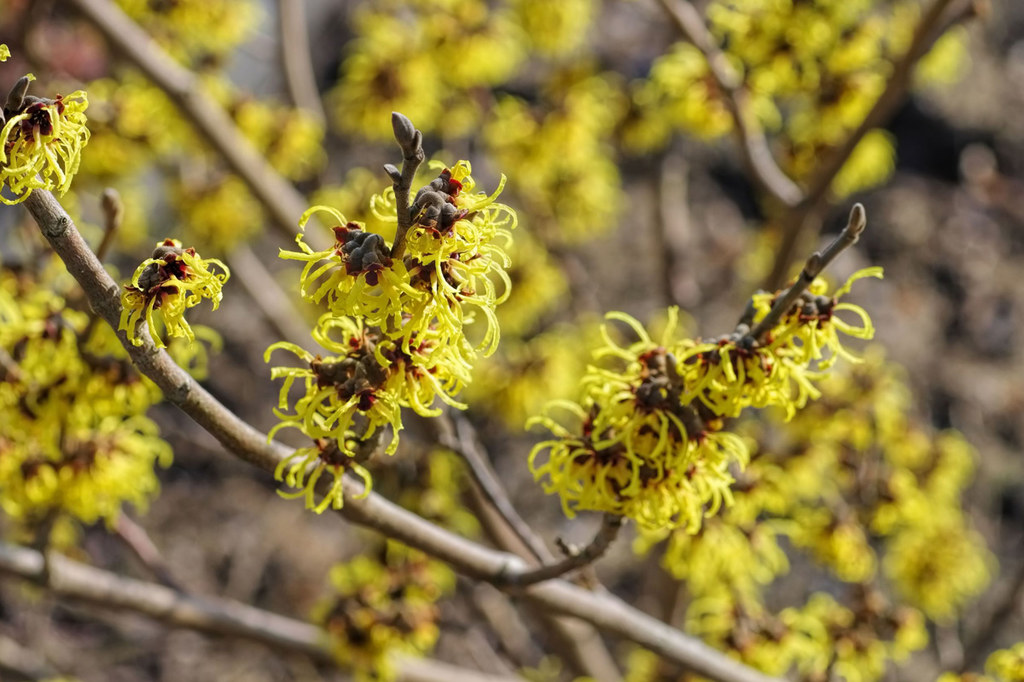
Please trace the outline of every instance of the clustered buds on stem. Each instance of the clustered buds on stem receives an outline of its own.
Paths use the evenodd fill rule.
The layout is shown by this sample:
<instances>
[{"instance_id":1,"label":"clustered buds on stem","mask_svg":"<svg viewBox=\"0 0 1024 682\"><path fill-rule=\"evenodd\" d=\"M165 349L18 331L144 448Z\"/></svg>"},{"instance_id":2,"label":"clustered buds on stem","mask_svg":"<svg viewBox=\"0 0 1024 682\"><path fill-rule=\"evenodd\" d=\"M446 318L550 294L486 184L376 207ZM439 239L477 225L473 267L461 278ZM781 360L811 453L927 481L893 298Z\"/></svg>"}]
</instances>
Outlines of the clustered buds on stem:
<instances>
[{"instance_id":1,"label":"clustered buds on stem","mask_svg":"<svg viewBox=\"0 0 1024 682\"><path fill-rule=\"evenodd\" d=\"M843 235L822 254L813 255L800 279L787 292L754 295L746 317L733 333L714 339L672 339L678 311L669 310L669 324L660 342L654 342L638 321L622 313L610 313L607 318L627 324L639 340L624 346L615 341L607 325L602 328L603 343L583 379L581 401L556 401L548 407L566 409L574 418L568 427L548 414L530 420L551 430L556 438L537 444L529 456L530 468L549 493L557 492L568 515L579 509L604 511L631 517L646 529L684 527L696 533L703 519L731 500L732 467L745 465L749 448L739 436L726 430L726 421L749 407L783 409L789 417L819 394L812 381L839 357L853 358L840 343L838 334L869 339L874 333L864 309L839 300L859 277L881 276L881 268L862 269L829 297L826 283L814 276L863 229L862 208L856 208ZM862 326L852 325L835 314L846 310L859 318Z\"/></svg>"},{"instance_id":2,"label":"clustered buds on stem","mask_svg":"<svg viewBox=\"0 0 1024 682\"><path fill-rule=\"evenodd\" d=\"M30 82L35 78L27 74L16 82L9 93L0 115L0 202L10 205L22 202L36 189L47 189L65 193L80 165L82 149L89 140L85 111L88 105L86 94L81 90L66 96L58 95L53 99L32 96L27 94ZM7 196L2 191L5 186L9 191Z\"/></svg>"},{"instance_id":3,"label":"clustered buds on stem","mask_svg":"<svg viewBox=\"0 0 1024 682\"><path fill-rule=\"evenodd\" d=\"M158 347L164 347L163 339L156 331L154 315L158 313L168 336L194 340L194 332L184 316L187 309L197 306L204 299L210 299L215 310L221 302L223 285L230 276L229 269L218 259L203 259L193 248L183 248L179 240L167 239L158 243L151 256L140 264L132 277L131 284L125 284L122 296L122 312L118 329L126 331L135 345L142 345L142 340L138 335L138 323L144 319ZM216 266L221 272L216 272L209 266Z\"/></svg>"},{"instance_id":4,"label":"clustered buds on stem","mask_svg":"<svg viewBox=\"0 0 1024 682\"><path fill-rule=\"evenodd\" d=\"M312 439L335 442L340 452L354 459L389 426L393 435L386 451L389 455L397 449L403 407L423 416L438 416L442 410L434 406L435 398L456 408L465 407L455 398L468 382L475 358L495 351L499 334L494 308L510 293L505 250L517 221L513 210L494 201L504 185L504 178L492 195L476 193L469 163L462 160L450 168L438 165L439 175L409 199L413 175L423 157L421 135L403 115L393 116L394 132L403 152L403 168L384 167L394 184L370 202L378 219L398 224L393 243L327 206L314 206L300 219L301 228L318 212L333 218L334 245L318 252L306 243L302 233L296 239L300 251L282 251L281 258L305 262L300 279L302 297L325 309L311 335L331 356L321 357L285 341L268 347L266 358L276 349L287 349L305 362L306 367L275 367L271 376L285 379L276 413L281 420L271 435L281 428L294 427ZM342 504L341 474L350 467L369 484L365 469L326 455L324 448L309 447L298 450L278 468L278 478L300 489L309 507L318 511ZM324 469L336 477L323 501L316 503L313 489ZM289 393L298 380L303 386L303 396L294 401Z\"/></svg>"}]
</instances>

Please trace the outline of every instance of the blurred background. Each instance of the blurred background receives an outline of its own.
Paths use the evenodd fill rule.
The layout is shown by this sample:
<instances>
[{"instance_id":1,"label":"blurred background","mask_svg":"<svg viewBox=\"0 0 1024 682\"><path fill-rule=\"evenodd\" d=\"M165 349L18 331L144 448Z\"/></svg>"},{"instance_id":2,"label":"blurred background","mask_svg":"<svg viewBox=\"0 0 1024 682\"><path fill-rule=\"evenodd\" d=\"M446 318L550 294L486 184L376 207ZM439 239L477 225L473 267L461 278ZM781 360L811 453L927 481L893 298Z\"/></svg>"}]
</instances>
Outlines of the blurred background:
<instances>
[{"instance_id":1,"label":"blurred background","mask_svg":"<svg viewBox=\"0 0 1024 682\"><path fill-rule=\"evenodd\" d=\"M533 479L525 459L539 436L523 427L549 398L573 396L602 314L616 309L658 326L668 305L680 306L687 335L711 337L731 331L749 296L771 279L794 215L760 188L745 168L721 92L664 7L655 1L374 1L119 0L112 3L135 21L223 107L256 150L303 195L387 233L369 209L370 197L390 185L381 164L401 161L390 129L390 111L402 111L424 132L428 159L470 160L480 189L490 194L507 175L501 201L518 210L510 299L500 310L502 348L476 368L467 414L517 507L545 540L587 541L597 524L586 513L571 521ZM966 666L978 671L988 653L1019 640L1024 629L1024 343L1024 117L1024 4L996 0L968 6L925 56L891 116L866 135L798 235L783 271L788 274L842 228L854 201L866 206L869 228L829 271L836 282L871 264L885 267L885 280L862 280L848 298L870 312L885 356L909 388L908 423L928 437L955 428L973 448L974 477L961 493L964 515L992 554L985 580L963 591L952 616L928 621L929 644L878 678L921 681ZM192 319L217 331L223 347L211 347L207 388L261 431L274 427L278 388L262 355L269 344L287 337L303 344L315 313L296 301L299 265L275 258L292 241L176 103L116 51L70 1L0 0L0 38L15 56L0 68L0 92L31 70L33 94L86 90L92 136L71 192L62 200L94 248L103 236L102 189L115 187L124 202L124 221L107 261L125 279L162 238L175 237L234 270L220 310L198 309ZM174 452L174 464L157 471L160 489L145 514L127 511L156 544L176 582L194 593L225 596L304 620L327 592L330 566L379 549L379 540L329 515L317 516L274 494L277 482L232 457L177 409L161 403L148 411ZM923 9L917 1L766 3L718 0L698 5L716 39L751 86L751 106L781 169L803 186L812 184L823 160L860 124L908 46ZM80 680L341 680L349 673L258 644L169 628L140 616L77 605L7 578L0 585L0 635ZM531 679L571 679L575 673L529 610L501 632L511 607L497 592L460 578L440 607L439 659L490 672L528 669ZM372 461L376 491L422 511L436 468L433 426L410 418L398 455ZM630 540L620 540L596 569L604 586L652 614L681 589L660 565L661 549L635 555ZM841 595L843 582L789 542L790 569L766 590L773 610L803 601L809 585ZM0 207L0 268L37 269L46 251L21 207ZM126 575L149 577L122 540L100 524L81 526L71 556ZM468 498L436 518L475 534ZM665 618L685 626L686 589ZM611 640L607 645L627 669L629 645ZM666 667L642 679L677 679L682 672ZM17 525L0 517L7 538Z\"/></svg>"}]
</instances>

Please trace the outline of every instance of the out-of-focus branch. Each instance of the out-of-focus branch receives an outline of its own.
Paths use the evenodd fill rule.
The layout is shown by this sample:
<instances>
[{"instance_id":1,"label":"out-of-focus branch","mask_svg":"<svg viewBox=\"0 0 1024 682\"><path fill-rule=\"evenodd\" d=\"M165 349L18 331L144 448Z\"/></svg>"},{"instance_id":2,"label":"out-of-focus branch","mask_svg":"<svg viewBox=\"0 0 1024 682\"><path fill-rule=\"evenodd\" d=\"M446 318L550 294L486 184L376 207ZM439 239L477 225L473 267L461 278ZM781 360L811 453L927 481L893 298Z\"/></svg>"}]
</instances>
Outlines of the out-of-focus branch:
<instances>
[{"instance_id":1,"label":"out-of-focus branch","mask_svg":"<svg viewBox=\"0 0 1024 682\"><path fill-rule=\"evenodd\" d=\"M0 635L0 674L4 673L14 675L19 679L38 680L59 677L60 673L40 654L27 648L11 638Z\"/></svg>"},{"instance_id":2,"label":"out-of-focus branch","mask_svg":"<svg viewBox=\"0 0 1024 682\"><path fill-rule=\"evenodd\" d=\"M885 124L893 115L905 99L912 80L914 68L940 37L953 27L982 12L979 0L934 0L919 22L909 48L895 64L891 75L882 93L860 124L840 145L829 152L811 176L805 198L800 204L784 214L780 222L784 229L783 236L773 267L765 283L767 289L777 289L784 281L802 237L815 224L820 225L820 221L809 219L821 214L832 183L857 146L868 132Z\"/></svg>"},{"instance_id":3,"label":"out-of-focus branch","mask_svg":"<svg viewBox=\"0 0 1024 682\"><path fill-rule=\"evenodd\" d=\"M605 514L600 528L593 539L586 547L577 550L568 549L566 557L562 560L522 572L510 579L509 583L520 587L530 585L562 576L572 571L588 566L602 556L606 552L617 536L623 524L623 518L615 514Z\"/></svg>"},{"instance_id":4,"label":"out-of-focus branch","mask_svg":"<svg viewBox=\"0 0 1024 682\"><path fill-rule=\"evenodd\" d=\"M784 206L796 206L804 199L804 192L779 167L773 157L763 130L750 110L747 93L741 78L715 43L698 9L687 0L658 0L680 31L705 57L712 77L720 90L734 121L734 127L744 159L755 181L767 192Z\"/></svg>"},{"instance_id":5,"label":"out-of-focus branch","mask_svg":"<svg viewBox=\"0 0 1024 682\"><path fill-rule=\"evenodd\" d=\"M146 33L109 0L60 0L74 8L103 35L110 45L144 73L153 83L167 94L172 101L223 158L232 171L240 177L272 218L272 224L289 239L296 234L298 220L308 205L305 199L290 183L280 176L252 146L225 111L206 93L198 79L159 48Z\"/></svg>"},{"instance_id":6,"label":"out-of-focus branch","mask_svg":"<svg viewBox=\"0 0 1024 682\"><path fill-rule=\"evenodd\" d=\"M481 445L471 421L459 412L450 411L447 417L431 421L436 430L438 442L460 456L467 465L475 486L472 491L471 504L477 507L478 516L492 542L505 551L517 554L543 566L555 564L555 557L543 541L517 512L492 466L488 455ZM622 678L613 658L592 626L577 620L554 617L540 609L539 617L553 635L564 657L577 674L602 681Z\"/></svg>"},{"instance_id":7,"label":"out-of-focus branch","mask_svg":"<svg viewBox=\"0 0 1024 682\"><path fill-rule=\"evenodd\" d=\"M609 595L592 592L560 580L551 580L519 590L521 597L545 610L576 617L641 645L705 677L724 682L767 682L772 679L735 661L715 649L672 628ZM510 576L529 570L520 557L488 548L450 532L372 493L360 498L363 486L352 478L345 482L345 504L340 513L351 521L374 530L446 562L465 575L498 583L507 582ZM141 329L141 345L135 346L122 330L115 333L134 364L161 389L165 397L215 437L230 453L270 473L291 450L271 440L227 409L178 366L164 350L156 349L146 329ZM37 190L26 199L23 206L32 214L45 238L83 289L94 310L116 330L119 324L121 307L119 289L82 238L68 215L49 191Z\"/></svg>"},{"instance_id":8,"label":"out-of-focus branch","mask_svg":"<svg viewBox=\"0 0 1024 682\"><path fill-rule=\"evenodd\" d=\"M830 151L812 175L808 188L806 202L814 202L827 192L833 181L854 150L868 132L884 124L895 112L904 99L911 83L914 67L942 35L954 25L966 19L975 11L975 0L935 0L919 21L908 50L897 61L882 93L860 124L844 141L840 146ZM946 10L953 3L953 8L948 14Z\"/></svg>"},{"instance_id":9,"label":"out-of-focus branch","mask_svg":"<svg viewBox=\"0 0 1024 682\"><path fill-rule=\"evenodd\" d=\"M440 444L459 455L468 466L471 474L488 503L493 507L516 536L529 550L535 559L541 564L553 561L555 557L542 540L523 519L513 505L491 465L487 454L480 446L473 426L463 414L452 411L438 423L438 439Z\"/></svg>"},{"instance_id":10,"label":"out-of-focus branch","mask_svg":"<svg viewBox=\"0 0 1024 682\"><path fill-rule=\"evenodd\" d=\"M400 113L392 112L392 125L395 138L403 154L403 165L400 171L391 164L386 164L384 168L392 180L396 199L397 223L396 235L391 250L391 258L401 258L405 249L405 237L412 224L412 217L410 213L410 191L417 170L426 157L422 145L422 134L407 117Z\"/></svg>"},{"instance_id":11,"label":"out-of-focus branch","mask_svg":"<svg viewBox=\"0 0 1024 682\"><path fill-rule=\"evenodd\" d=\"M104 216L104 234L100 244L96 250L97 257L100 261L104 260L123 221L124 206L119 194L113 187L107 187L101 195L101 205Z\"/></svg>"},{"instance_id":12,"label":"out-of-focus branch","mask_svg":"<svg viewBox=\"0 0 1024 682\"><path fill-rule=\"evenodd\" d=\"M310 338L309 325L305 324L295 304L285 293L271 274L248 245L242 242L235 247L227 258L232 274L241 284L253 302L260 310L264 319L280 339L289 341L312 351L314 345Z\"/></svg>"},{"instance_id":13,"label":"out-of-focus branch","mask_svg":"<svg viewBox=\"0 0 1024 682\"><path fill-rule=\"evenodd\" d=\"M264 643L276 648L305 654L322 661L332 660L324 633L314 625L252 607L232 600L191 595L157 584L136 580L52 554L45 558L39 551L0 542L0 571L38 583L54 594L88 602L102 607L134 611L167 624L218 635L233 636ZM397 661L399 679L408 682L512 682L517 678L489 675L438 662L402 656Z\"/></svg>"},{"instance_id":14,"label":"out-of-focus branch","mask_svg":"<svg viewBox=\"0 0 1024 682\"><path fill-rule=\"evenodd\" d=\"M182 588L174 578L167 564L159 550L144 529L122 511L115 525L114 532L132 551L136 556L161 584L172 589L179 590Z\"/></svg>"},{"instance_id":15,"label":"out-of-focus branch","mask_svg":"<svg viewBox=\"0 0 1024 682\"><path fill-rule=\"evenodd\" d=\"M326 117L315 80L306 21L305 0L277 0L279 36L281 57L285 81L293 103L311 115L323 126L326 122Z\"/></svg>"}]
</instances>

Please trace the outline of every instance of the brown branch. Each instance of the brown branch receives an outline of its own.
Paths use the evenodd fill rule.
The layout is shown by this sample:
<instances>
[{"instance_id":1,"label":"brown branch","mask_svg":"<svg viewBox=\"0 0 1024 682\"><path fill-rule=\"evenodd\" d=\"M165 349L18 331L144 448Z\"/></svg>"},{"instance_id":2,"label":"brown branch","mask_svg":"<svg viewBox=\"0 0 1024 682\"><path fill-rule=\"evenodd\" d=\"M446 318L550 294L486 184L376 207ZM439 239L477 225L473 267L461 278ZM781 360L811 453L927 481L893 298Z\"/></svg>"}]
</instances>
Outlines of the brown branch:
<instances>
[{"instance_id":1,"label":"brown branch","mask_svg":"<svg viewBox=\"0 0 1024 682\"><path fill-rule=\"evenodd\" d=\"M61 677L60 672L42 655L22 645L13 639L0 634L0 673L5 673L16 676L17 679L42 680Z\"/></svg>"},{"instance_id":2,"label":"brown branch","mask_svg":"<svg viewBox=\"0 0 1024 682\"><path fill-rule=\"evenodd\" d=\"M609 595L592 592L560 580L551 580L522 589L521 596L542 609L578 618L637 643L705 677L724 682L767 682L773 679L735 661L715 649L672 628ZM340 513L349 520L445 561L462 574L497 583L529 569L521 558L483 546L443 529L371 492L361 499L362 485L351 478L345 483L346 501ZM215 437L229 452L269 473L291 450L267 437L235 415L198 384L162 350L156 349L146 329L141 330L142 345L135 347L122 330L115 333L134 364L162 390L165 397ZM32 214L45 238L83 289L94 310L116 330L120 319L119 289L86 244L74 224L51 193L38 189L27 198L23 206Z\"/></svg>"},{"instance_id":3,"label":"brown branch","mask_svg":"<svg viewBox=\"0 0 1024 682\"><path fill-rule=\"evenodd\" d=\"M590 543L582 549L568 549L567 556L563 560L518 573L510 577L507 584L522 587L531 585L563 576L575 570L584 568L603 556L617 536L623 524L623 517L615 514L604 514L600 528Z\"/></svg>"},{"instance_id":4,"label":"brown branch","mask_svg":"<svg viewBox=\"0 0 1024 682\"><path fill-rule=\"evenodd\" d=\"M227 258L233 277L239 281L253 303L262 312L262 317L280 339L289 341L309 350L313 350L309 327L303 319L298 309L257 256L247 244L241 243L235 247Z\"/></svg>"},{"instance_id":5,"label":"brown branch","mask_svg":"<svg viewBox=\"0 0 1024 682\"><path fill-rule=\"evenodd\" d=\"M162 585L175 590L181 590L181 586L174 578L164 558L155 544L143 528L123 512L118 518L113 532L126 544L145 567Z\"/></svg>"},{"instance_id":6,"label":"brown branch","mask_svg":"<svg viewBox=\"0 0 1024 682\"><path fill-rule=\"evenodd\" d=\"M56 554L44 558L40 552L0 542L0 571L40 584L54 594L79 600L103 607L130 611L145 615L164 623L212 634L237 637L266 644L275 648L304 654L325 662L333 661L323 631L315 625L255 608L233 600L185 594L161 585L133 579L77 562ZM397 659L400 680L426 682L510 682L517 678L489 675L442 663L402 656Z\"/></svg>"},{"instance_id":7,"label":"brown branch","mask_svg":"<svg viewBox=\"0 0 1024 682\"><path fill-rule=\"evenodd\" d=\"M308 113L321 125L325 125L326 118L314 75L307 27L305 7L306 0L277 0L279 37L283 71L287 87L294 104Z\"/></svg>"},{"instance_id":8,"label":"brown branch","mask_svg":"<svg viewBox=\"0 0 1024 682\"><path fill-rule=\"evenodd\" d=\"M412 225L412 217L410 213L410 191L417 170L426 157L422 145L422 133L416 129L410 120L399 112L392 112L392 125L395 138L403 153L403 163L401 171L390 164L385 164L385 170L392 180L396 199L397 217L398 224L395 237L390 254L392 258L401 258L405 249L405 235Z\"/></svg>"},{"instance_id":9,"label":"brown branch","mask_svg":"<svg viewBox=\"0 0 1024 682\"><path fill-rule=\"evenodd\" d=\"M783 282L802 237L809 231L809 226L819 222L814 218L822 213L832 183L857 146L868 132L885 124L904 101L912 79L914 67L942 35L954 26L972 17L979 11L974 0L934 0L918 24L908 50L895 62L893 71L882 93L858 127L849 134L842 144L828 153L824 160L810 176L810 181L804 201L784 214L780 222L784 229L783 237L772 270L766 280L766 288L775 289ZM951 3L955 3L951 11L945 12Z\"/></svg>"},{"instance_id":10,"label":"brown branch","mask_svg":"<svg viewBox=\"0 0 1024 682\"><path fill-rule=\"evenodd\" d=\"M778 322L785 313L789 311L799 297L821 272L843 251L857 242L866 225L866 213L862 204L858 203L852 208L847 224L838 237L822 251L813 253L807 260L795 283L791 286L777 299L768 313L747 335L756 341L760 341Z\"/></svg>"},{"instance_id":11,"label":"brown branch","mask_svg":"<svg viewBox=\"0 0 1024 682\"><path fill-rule=\"evenodd\" d=\"M110 45L144 73L158 87L165 92L172 101L242 180L272 218L272 224L285 236L292 239L297 231L297 222L308 205L301 194L272 168L238 129L231 117L205 92L198 79L159 48L146 33L109 0L60 0L74 8L101 33Z\"/></svg>"},{"instance_id":12,"label":"brown branch","mask_svg":"<svg viewBox=\"0 0 1024 682\"><path fill-rule=\"evenodd\" d=\"M555 557L542 540L525 521L514 507L491 464L487 454L480 445L473 426L465 416L451 410L437 425L439 443L461 457L468 466L470 473L485 499L536 560L542 564L553 561Z\"/></svg>"},{"instance_id":13,"label":"brown branch","mask_svg":"<svg viewBox=\"0 0 1024 682\"><path fill-rule=\"evenodd\" d=\"M747 93L741 77L735 70L715 42L696 7L686 0L658 0L684 36L704 55L711 75L721 92L734 121L734 128L744 160L754 179L764 190L783 205L791 207L800 204L804 198L804 192L779 167L773 157L763 130L750 110Z\"/></svg>"},{"instance_id":14,"label":"brown branch","mask_svg":"<svg viewBox=\"0 0 1024 682\"><path fill-rule=\"evenodd\" d=\"M101 195L101 205L104 216L104 234L100 244L96 250L97 258L101 261L105 260L107 254L122 223L124 212L124 205L118 192L113 187L107 187Z\"/></svg>"}]
</instances>

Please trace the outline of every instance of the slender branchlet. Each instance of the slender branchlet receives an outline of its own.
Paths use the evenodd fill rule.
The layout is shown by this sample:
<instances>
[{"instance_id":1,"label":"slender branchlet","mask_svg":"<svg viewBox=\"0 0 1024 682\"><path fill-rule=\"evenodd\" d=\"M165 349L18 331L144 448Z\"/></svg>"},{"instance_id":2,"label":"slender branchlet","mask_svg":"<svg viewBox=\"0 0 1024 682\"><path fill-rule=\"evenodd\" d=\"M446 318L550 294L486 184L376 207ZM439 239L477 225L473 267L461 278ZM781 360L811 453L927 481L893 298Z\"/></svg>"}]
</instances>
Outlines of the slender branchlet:
<instances>
[{"instance_id":1,"label":"slender branchlet","mask_svg":"<svg viewBox=\"0 0 1024 682\"><path fill-rule=\"evenodd\" d=\"M803 269L794 284L781 295L764 318L745 335L759 343L778 322L785 313L792 308L799 297L814 280L840 253L857 242L866 225L866 213L862 204L856 203L852 209L846 226L837 238L822 251L813 253L807 260Z\"/></svg>"},{"instance_id":2,"label":"slender branchlet","mask_svg":"<svg viewBox=\"0 0 1024 682\"><path fill-rule=\"evenodd\" d=\"M104 216L104 234L100 244L96 250L96 256L101 262L105 259L116 235L122 224L124 212L124 206L120 196L116 189L109 187L103 191L101 198L101 205Z\"/></svg>"},{"instance_id":3,"label":"slender branchlet","mask_svg":"<svg viewBox=\"0 0 1024 682\"><path fill-rule=\"evenodd\" d=\"M405 237L412 224L409 195L415 175L425 156L422 144L422 134L407 117L397 112L392 112L392 124L395 138L403 154L403 163L401 171L391 164L385 165L385 171L392 180L396 198L398 227L390 255L394 258L401 258L405 249Z\"/></svg>"},{"instance_id":4,"label":"slender branchlet","mask_svg":"<svg viewBox=\"0 0 1024 682\"><path fill-rule=\"evenodd\" d=\"M488 455L479 444L474 427L465 416L453 410L449 410L445 419L439 420L437 432L440 444L459 455L467 465L470 473L484 497L535 559L542 564L554 560L554 556L544 543L518 513L490 463Z\"/></svg>"},{"instance_id":5,"label":"slender branchlet","mask_svg":"<svg viewBox=\"0 0 1024 682\"><path fill-rule=\"evenodd\" d=\"M506 584L523 587L563 576L574 570L581 569L593 563L605 554L616 538L625 521L624 517L617 514L605 513L600 528L589 544L582 548L573 547L563 542L559 542L567 556L560 561L510 575Z\"/></svg>"}]
</instances>

